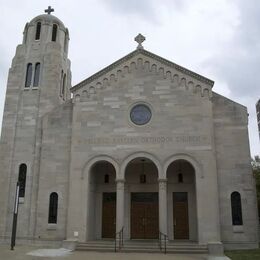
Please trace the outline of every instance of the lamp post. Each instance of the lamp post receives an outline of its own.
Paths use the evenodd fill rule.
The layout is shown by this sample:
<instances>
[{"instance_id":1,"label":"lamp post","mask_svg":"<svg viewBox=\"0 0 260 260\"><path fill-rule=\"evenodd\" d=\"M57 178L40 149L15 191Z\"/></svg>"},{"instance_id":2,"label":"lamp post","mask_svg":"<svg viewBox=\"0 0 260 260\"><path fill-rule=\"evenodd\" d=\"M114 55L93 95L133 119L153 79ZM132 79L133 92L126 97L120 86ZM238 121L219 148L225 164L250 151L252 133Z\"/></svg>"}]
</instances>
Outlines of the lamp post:
<instances>
[{"instance_id":1,"label":"lamp post","mask_svg":"<svg viewBox=\"0 0 260 260\"><path fill-rule=\"evenodd\" d=\"M11 250L14 250L15 243L16 237L17 221L18 212L19 198L19 191L20 185L19 187L19 182L17 182L16 189L15 201L13 215L13 222L12 229L11 246Z\"/></svg>"}]
</instances>

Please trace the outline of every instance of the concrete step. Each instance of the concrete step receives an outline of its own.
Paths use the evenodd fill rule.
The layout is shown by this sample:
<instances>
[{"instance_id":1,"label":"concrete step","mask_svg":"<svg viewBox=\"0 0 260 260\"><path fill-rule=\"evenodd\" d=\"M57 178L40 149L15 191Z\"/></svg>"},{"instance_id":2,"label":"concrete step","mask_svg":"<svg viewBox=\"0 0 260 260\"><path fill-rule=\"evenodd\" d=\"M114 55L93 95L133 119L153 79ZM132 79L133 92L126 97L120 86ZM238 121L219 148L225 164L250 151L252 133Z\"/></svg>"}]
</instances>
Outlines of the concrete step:
<instances>
[{"instance_id":1,"label":"concrete step","mask_svg":"<svg viewBox=\"0 0 260 260\"><path fill-rule=\"evenodd\" d=\"M124 241L124 246L120 250L120 252L125 252L129 253L133 252L137 253L138 252L143 253L141 252L150 253L161 253L159 246L158 241L139 241L131 240L129 241ZM207 245L201 245L194 243L179 243L167 242L167 253L175 253L179 254L183 253L188 254L203 254L208 253ZM110 240L98 240L96 241L88 241L84 243L78 243L76 250L85 251L109 252L114 252L115 246L114 241Z\"/></svg>"},{"instance_id":2,"label":"concrete step","mask_svg":"<svg viewBox=\"0 0 260 260\"><path fill-rule=\"evenodd\" d=\"M114 248L115 248L114 242L106 241L89 241L85 243L78 243L76 247L76 250L83 251L89 251L106 252L114 252Z\"/></svg>"}]
</instances>

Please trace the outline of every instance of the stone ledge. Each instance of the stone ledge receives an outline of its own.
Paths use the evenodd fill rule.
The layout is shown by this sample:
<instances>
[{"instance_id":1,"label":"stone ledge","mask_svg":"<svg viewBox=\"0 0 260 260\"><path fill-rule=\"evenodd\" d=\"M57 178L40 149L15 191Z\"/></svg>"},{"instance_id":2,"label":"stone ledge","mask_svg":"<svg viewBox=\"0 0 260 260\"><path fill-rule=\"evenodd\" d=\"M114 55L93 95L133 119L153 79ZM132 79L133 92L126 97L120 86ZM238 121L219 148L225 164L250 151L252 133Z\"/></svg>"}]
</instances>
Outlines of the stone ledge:
<instances>
[{"instance_id":1,"label":"stone ledge","mask_svg":"<svg viewBox=\"0 0 260 260\"><path fill-rule=\"evenodd\" d=\"M239 225L237 226L233 226L233 232L236 233L244 233L243 225Z\"/></svg>"},{"instance_id":2,"label":"stone ledge","mask_svg":"<svg viewBox=\"0 0 260 260\"><path fill-rule=\"evenodd\" d=\"M48 224L47 229L48 230L57 230L57 224Z\"/></svg>"}]
</instances>

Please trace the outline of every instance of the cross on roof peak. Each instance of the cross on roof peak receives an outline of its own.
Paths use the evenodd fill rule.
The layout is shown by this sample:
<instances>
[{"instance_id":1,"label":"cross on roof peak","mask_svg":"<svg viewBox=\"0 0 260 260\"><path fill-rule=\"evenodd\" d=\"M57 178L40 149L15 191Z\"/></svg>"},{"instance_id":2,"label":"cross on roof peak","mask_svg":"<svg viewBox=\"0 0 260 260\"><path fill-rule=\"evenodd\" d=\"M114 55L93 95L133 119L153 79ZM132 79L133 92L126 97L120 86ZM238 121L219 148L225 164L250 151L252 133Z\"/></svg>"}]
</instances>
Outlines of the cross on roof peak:
<instances>
[{"instance_id":1,"label":"cross on roof peak","mask_svg":"<svg viewBox=\"0 0 260 260\"><path fill-rule=\"evenodd\" d=\"M140 32L135 38L135 40L138 44L137 49L143 49L142 42L146 41L145 40L145 38Z\"/></svg>"},{"instance_id":2,"label":"cross on roof peak","mask_svg":"<svg viewBox=\"0 0 260 260\"><path fill-rule=\"evenodd\" d=\"M45 13L48 13L49 16L53 11L54 13L54 9L50 6L47 7L49 8L45 10Z\"/></svg>"}]
</instances>

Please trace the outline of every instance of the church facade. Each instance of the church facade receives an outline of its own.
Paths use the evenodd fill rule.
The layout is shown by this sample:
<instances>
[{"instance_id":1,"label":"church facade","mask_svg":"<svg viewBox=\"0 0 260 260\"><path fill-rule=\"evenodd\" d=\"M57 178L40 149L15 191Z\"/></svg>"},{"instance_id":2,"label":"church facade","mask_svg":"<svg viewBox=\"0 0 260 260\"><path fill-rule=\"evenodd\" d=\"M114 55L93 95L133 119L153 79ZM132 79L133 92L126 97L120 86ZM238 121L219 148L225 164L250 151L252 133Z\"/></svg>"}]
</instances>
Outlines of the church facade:
<instances>
[{"instance_id":1,"label":"church facade","mask_svg":"<svg viewBox=\"0 0 260 260\"><path fill-rule=\"evenodd\" d=\"M80 242L114 238L123 228L124 240L143 239L158 239L160 232L167 235L169 241L189 241L203 245L214 244L223 245L227 248L258 248L258 222L255 186L251 168L248 135L248 115L245 107L212 91L214 82L207 78L143 49L142 43L144 36L137 35L138 48L134 51L76 85L71 87L70 61L68 57L69 32L58 18L50 14L44 14L34 18L25 26L23 41L17 48L9 73L3 119L0 156L1 173L0 184L0 240L10 241L16 185L19 181L19 207L17 233L17 240L27 242L37 241L50 243L73 239Z\"/></svg>"}]
</instances>

